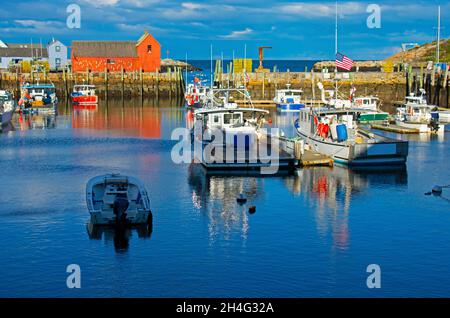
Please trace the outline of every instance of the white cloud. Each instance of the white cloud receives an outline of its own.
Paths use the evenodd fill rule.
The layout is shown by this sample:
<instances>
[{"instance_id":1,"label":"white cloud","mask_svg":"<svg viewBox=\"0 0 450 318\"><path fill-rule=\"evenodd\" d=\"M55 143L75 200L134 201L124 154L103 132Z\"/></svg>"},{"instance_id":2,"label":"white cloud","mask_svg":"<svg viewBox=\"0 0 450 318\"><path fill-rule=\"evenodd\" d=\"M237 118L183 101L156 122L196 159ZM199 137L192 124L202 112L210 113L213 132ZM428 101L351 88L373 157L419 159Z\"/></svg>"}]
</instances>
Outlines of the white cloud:
<instances>
[{"instance_id":1,"label":"white cloud","mask_svg":"<svg viewBox=\"0 0 450 318\"><path fill-rule=\"evenodd\" d=\"M95 7L113 6L117 5L119 2L119 0L82 0L80 1L91 5Z\"/></svg>"},{"instance_id":2,"label":"white cloud","mask_svg":"<svg viewBox=\"0 0 450 318\"><path fill-rule=\"evenodd\" d=\"M234 31L227 35L223 36L222 37L222 38L231 39L237 39L242 38L248 35L253 33L253 30L249 28L244 29L246 30L238 31Z\"/></svg>"},{"instance_id":3,"label":"white cloud","mask_svg":"<svg viewBox=\"0 0 450 318\"><path fill-rule=\"evenodd\" d=\"M18 19L13 21L13 23L7 23L8 27L4 28L0 28L0 32L15 34L37 34L46 36L56 34L61 34L67 31L66 24L59 21L44 21L29 19Z\"/></svg>"},{"instance_id":4,"label":"white cloud","mask_svg":"<svg viewBox=\"0 0 450 318\"><path fill-rule=\"evenodd\" d=\"M278 10L284 14L291 15L300 16L308 18L320 18L331 17L335 15L335 3L321 4L317 3L298 2L294 3L285 4L278 6ZM351 15L365 13L366 11L366 5L356 2L345 2L339 4L338 10L339 16Z\"/></svg>"},{"instance_id":5,"label":"white cloud","mask_svg":"<svg viewBox=\"0 0 450 318\"><path fill-rule=\"evenodd\" d=\"M186 2L187 3L182 3L182 7L189 10L196 10L204 8L206 8L206 6L204 5L194 3Z\"/></svg>"}]
</instances>

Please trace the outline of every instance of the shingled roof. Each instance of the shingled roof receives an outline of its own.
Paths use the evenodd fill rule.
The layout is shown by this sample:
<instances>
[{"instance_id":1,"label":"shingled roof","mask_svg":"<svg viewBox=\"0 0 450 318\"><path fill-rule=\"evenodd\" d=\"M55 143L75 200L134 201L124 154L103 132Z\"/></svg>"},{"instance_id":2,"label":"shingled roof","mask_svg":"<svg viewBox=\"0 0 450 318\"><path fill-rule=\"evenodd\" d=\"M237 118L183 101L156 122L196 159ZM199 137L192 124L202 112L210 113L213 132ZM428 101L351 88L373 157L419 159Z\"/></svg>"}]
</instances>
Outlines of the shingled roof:
<instances>
[{"instance_id":1,"label":"shingled roof","mask_svg":"<svg viewBox=\"0 0 450 318\"><path fill-rule=\"evenodd\" d=\"M130 41L73 41L72 44L73 55L76 57L138 57L136 47L136 42Z\"/></svg>"},{"instance_id":2,"label":"shingled roof","mask_svg":"<svg viewBox=\"0 0 450 318\"><path fill-rule=\"evenodd\" d=\"M39 57L48 58L48 52L46 48L36 48L30 49L32 48L12 47L14 48L9 47L7 48L0 48L0 57Z\"/></svg>"}]
</instances>

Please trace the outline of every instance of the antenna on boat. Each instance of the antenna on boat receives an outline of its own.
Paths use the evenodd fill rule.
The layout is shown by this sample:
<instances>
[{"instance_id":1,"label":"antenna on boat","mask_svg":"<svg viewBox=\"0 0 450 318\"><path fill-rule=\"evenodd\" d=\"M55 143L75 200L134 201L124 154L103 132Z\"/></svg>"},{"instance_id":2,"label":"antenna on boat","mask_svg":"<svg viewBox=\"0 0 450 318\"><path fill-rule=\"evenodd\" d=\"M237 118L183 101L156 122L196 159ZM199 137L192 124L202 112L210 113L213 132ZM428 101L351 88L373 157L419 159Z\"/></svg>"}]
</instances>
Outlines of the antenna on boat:
<instances>
[{"instance_id":1,"label":"antenna on boat","mask_svg":"<svg viewBox=\"0 0 450 318\"><path fill-rule=\"evenodd\" d=\"M186 59L185 63L186 61L185 70L185 90L187 90L188 84L188 54L186 51Z\"/></svg>"}]
</instances>

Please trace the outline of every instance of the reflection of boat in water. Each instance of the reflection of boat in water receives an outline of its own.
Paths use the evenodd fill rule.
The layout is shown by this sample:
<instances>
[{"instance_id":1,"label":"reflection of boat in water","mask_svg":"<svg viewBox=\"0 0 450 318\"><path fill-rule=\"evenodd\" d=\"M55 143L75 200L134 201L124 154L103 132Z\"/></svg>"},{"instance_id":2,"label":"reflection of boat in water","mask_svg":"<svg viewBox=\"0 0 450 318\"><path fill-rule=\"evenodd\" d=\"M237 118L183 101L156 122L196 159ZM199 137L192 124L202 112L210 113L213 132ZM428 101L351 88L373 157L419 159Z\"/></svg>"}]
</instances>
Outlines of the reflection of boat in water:
<instances>
[{"instance_id":1,"label":"reflection of boat in water","mask_svg":"<svg viewBox=\"0 0 450 318\"><path fill-rule=\"evenodd\" d=\"M189 171L188 182L192 190L192 202L194 207L202 213L209 221L209 234L212 239L219 235L223 235L226 239L233 235L239 235L246 239L250 227L249 220L249 215L247 209L260 195L258 188L262 178L258 177L240 176L225 176L209 175L201 164L190 164ZM241 205L236 201L241 193L247 198L247 204Z\"/></svg>"},{"instance_id":2,"label":"reflection of boat in water","mask_svg":"<svg viewBox=\"0 0 450 318\"><path fill-rule=\"evenodd\" d=\"M50 129L54 129L56 126L56 115L48 113L44 114L20 113L17 117L18 124L20 130L24 131L25 130L33 130Z\"/></svg>"},{"instance_id":3,"label":"reflection of boat in water","mask_svg":"<svg viewBox=\"0 0 450 318\"><path fill-rule=\"evenodd\" d=\"M75 104L73 105L73 109L76 111L97 111L98 109L98 104L96 103L84 103L82 104Z\"/></svg>"},{"instance_id":4,"label":"reflection of boat in water","mask_svg":"<svg viewBox=\"0 0 450 318\"><path fill-rule=\"evenodd\" d=\"M288 189L293 193L300 194L308 201L310 206L315 210L315 215L317 226L317 230L321 236L326 237L331 232L335 248L347 248L350 243L350 234L348 228L349 214L351 210L352 202L355 198L364 196L369 189L394 187L398 189L399 186L407 187L407 171L405 167L394 169L362 169L356 170L338 166L332 168L322 167L306 168L298 171L298 176L293 176L285 178L285 183Z\"/></svg>"},{"instance_id":5,"label":"reflection of boat in water","mask_svg":"<svg viewBox=\"0 0 450 318\"><path fill-rule=\"evenodd\" d=\"M349 168L338 166L333 168L323 167L305 168L298 171L298 175L286 178L286 185L291 192L296 193L307 193L308 197L313 191L314 187L318 184L319 178L326 177L327 184L331 182L335 184L346 184L354 191L356 191L373 186L407 186L407 169L403 166L393 166L389 168L381 168L361 167ZM323 183L324 179L320 179Z\"/></svg>"},{"instance_id":6,"label":"reflection of boat in water","mask_svg":"<svg viewBox=\"0 0 450 318\"><path fill-rule=\"evenodd\" d=\"M129 242L134 233L137 233L138 238L143 239L151 238L153 227L150 225L138 225L130 227L124 228L117 228L109 227L105 226L95 225L90 222L87 225L87 230L89 239L94 240L100 240L104 239L106 243L107 242L113 242L115 247L116 251L126 251L129 247Z\"/></svg>"}]
</instances>

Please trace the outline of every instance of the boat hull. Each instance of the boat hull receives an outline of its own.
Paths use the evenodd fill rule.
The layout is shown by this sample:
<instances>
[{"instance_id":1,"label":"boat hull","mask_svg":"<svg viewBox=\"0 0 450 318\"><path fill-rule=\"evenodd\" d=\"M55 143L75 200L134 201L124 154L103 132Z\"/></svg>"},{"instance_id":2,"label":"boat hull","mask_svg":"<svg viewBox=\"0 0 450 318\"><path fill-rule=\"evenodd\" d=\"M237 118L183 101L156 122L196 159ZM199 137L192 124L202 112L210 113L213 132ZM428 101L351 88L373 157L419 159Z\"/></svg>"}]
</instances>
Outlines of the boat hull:
<instances>
[{"instance_id":1,"label":"boat hull","mask_svg":"<svg viewBox=\"0 0 450 318\"><path fill-rule=\"evenodd\" d=\"M361 114L359 118L359 122L363 123L367 123L374 122L384 121L388 120L389 114L387 113L370 113L364 114L365 113Z\"/></svg>"},{"instance_id":2,"label":"boat hull","mask_svg":"<svg viewBox=\"0 0 450 318\"><path fill-rule=\"evenodd\" d=\"M433 132L429 126L427 125L429 124L417 123L410 123L402 121L397 120L396 123L397 126L403 127L411 129L415 129L419 131L419 133L433 133ZM437 133L443 133L445 132L445 128L444 125L440 124Z\"/></svg>"},{"instance_id":3,"label":"boat hull","mask_svg":"<svg viewBox=\"0 0 450 318\"><path fill-rule=\"evenodd\" d=\"M278 103L276 104L278 111L283 112L299 112L302 108L306 108L304 104L296 103Z\"/></svg>"},{"instance_id":4,"label":"boat hull","mask_svg":"<svg viewBox=\"0 0 450 318\"><path fill-rule=\"evenodd\" d=\"M5 113L0 114L0 124L2 125L6 125L10 122L11 122L13 116L14 110L10 110L12 111L3 112Z\"/></svg>"},{"instance_id":5,"label":"boat hull","mask_svg":"<svg viewBox=\"0 0 450 318\"><path fill-rule=\"evenodd\" d=\"M71 99L73 104L79 105L90 104L94 104L98 103L98 97L94 95L90 95L92 96L72 96Z\"/></svg>"},{"instance_id":6,"label":"boat hull","mask_svg":"<svg viewBox=\"0 0 450 318\"><path fill-rule=\"evenodd\" d=\"M350 144L330 142L322 140L317 137L311 137L302 132L299 128L297 120L295 127L296 126L297 135L303 139L314 151L331 157L335 163L351 166L370 166L403 165L407 162L408 148L408 142L395 142L397 141L368 144L370 143Z\"/></svg>"}]
</instances>

